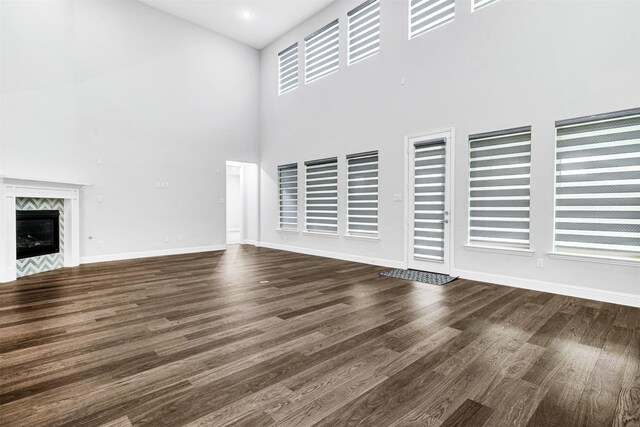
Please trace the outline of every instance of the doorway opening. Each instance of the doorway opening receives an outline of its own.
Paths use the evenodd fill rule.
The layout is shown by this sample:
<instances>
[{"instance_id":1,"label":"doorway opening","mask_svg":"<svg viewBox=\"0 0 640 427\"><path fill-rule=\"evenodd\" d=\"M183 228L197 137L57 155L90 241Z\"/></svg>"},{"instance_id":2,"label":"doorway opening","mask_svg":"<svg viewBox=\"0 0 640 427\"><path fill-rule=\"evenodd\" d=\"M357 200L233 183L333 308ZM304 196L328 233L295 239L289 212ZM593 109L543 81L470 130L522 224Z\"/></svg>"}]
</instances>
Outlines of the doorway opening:
<instances>
[{"instance_id":1,"label":"doorway opening","mask_svg":"<svg viewBox=\"0 0 640 427\"><path fill-rule=\"evenodd\" d=\"M231 161L226 161L226 245L246 244L256 244L258 239L257 233L258 227L258 169L257 164Z\"/></svg>"}]
</instances>

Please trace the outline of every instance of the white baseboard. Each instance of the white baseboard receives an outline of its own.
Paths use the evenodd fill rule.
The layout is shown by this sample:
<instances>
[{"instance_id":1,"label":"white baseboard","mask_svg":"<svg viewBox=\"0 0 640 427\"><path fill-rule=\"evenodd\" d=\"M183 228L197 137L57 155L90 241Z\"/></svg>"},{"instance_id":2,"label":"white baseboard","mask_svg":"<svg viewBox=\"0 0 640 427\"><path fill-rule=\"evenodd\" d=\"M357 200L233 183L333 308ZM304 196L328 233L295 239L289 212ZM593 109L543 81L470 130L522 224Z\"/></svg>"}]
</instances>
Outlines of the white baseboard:
<instances>
[{"instance_id":1,"label":"white baseboard","mask_svg":"<svg viewBox=\"0 0 640 427\"><path fill-rule=\"evenodd\" d=\"M226 245L210 245L212 246L207 246L183 248L177 248L149 251L113 254L93 256L81 257L79 262L82 264L103 262L134 259L153 257L173 255L196 253L203 252L226 250Z\"/></svg>"},{"instance_id":2,"label":"white baseboard","mask_svg":"<svg viewBox=\"0 0 640 427\"><path fill-rule=\"evenodd\" d=\"M406 268L405 263L401 261L374 258L335 252L286 245L264 242L260 242L257 246L310 255L330 258L366 264L375 265L392 268Z\"/></svg>"},{"instance_id":3,"label":"white baseboard","mask_svg":"<svg viewBox=\"0 0 640 427\"><path fill-rule=\"evenodd\" d=\"M244 239L243 242L243 244L251 245L255 246L259 246L259 242L255 240L251 239Z\"/></svg>"},{"instance_id":4,"label":"white baseboard","mask_svg":"<svg viewBox=\"0 0 640 427\"><path fill-rule=\"evenodd\" d=\"M569 296L635 307L640 307L640 295L576 286L537 280L525 279L509 276L477 272L458 269L454 269L453 275L461 278L508 286Z\"/></svg>"}]
</instances>

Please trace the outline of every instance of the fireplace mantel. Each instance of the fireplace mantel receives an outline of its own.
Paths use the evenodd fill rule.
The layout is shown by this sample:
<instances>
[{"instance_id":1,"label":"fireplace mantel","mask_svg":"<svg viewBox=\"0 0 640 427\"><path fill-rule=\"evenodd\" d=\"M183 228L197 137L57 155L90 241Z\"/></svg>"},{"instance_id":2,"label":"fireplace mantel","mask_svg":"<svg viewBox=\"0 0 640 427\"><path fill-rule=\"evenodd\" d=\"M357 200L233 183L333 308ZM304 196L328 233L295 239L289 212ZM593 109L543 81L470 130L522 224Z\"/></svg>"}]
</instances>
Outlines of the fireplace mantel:
<instances>
[{"instance_id":1,"label":"fireplace mantel","mask_svg":"<svg viewBox=\"0 0 640 427\"><path fill-rule=\"evenodd\" d=\"M16 280L16 197L64 199L64 236L65 240L64 263L65 268L79 265L80 255L80 240L79 236L80 222L80 210L79 206L80 190L88 184L8 176L0 176L0 283Z\"/></svg>"}]
</instances>

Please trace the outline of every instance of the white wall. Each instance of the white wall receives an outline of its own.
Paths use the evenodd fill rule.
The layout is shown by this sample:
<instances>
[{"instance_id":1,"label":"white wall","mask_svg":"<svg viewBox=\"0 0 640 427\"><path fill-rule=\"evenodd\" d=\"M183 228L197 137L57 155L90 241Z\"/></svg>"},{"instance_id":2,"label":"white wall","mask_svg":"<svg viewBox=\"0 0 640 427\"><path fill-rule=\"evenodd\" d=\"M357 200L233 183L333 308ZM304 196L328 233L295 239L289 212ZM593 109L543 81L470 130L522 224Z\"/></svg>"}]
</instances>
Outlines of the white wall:
<instances>
[{"instance_id":1,"label":"white wall","mask_svg":"<svg viewBox=\"0 0 640 427\"><path fill-rule=\"evenodd\" d=\"M82 196L81 256L86 260L117 258L123 254L225 245L225 206L217 201L225 195L225 160L258 162L258 115L259 55L257 51L132 0L116 1L21 1L3 1L2 20L2 149L0 163L3 175L89 183ZM169 189L156 188L158 182L169 182ZM105 202L96 203L100 194Z\"/></svg>"},{"instance_id":2,"label":"white wall","mask_svg":"<svg viewBox=\"0 0 640 427\"><path fill-rule=\"evenodd\" d=\"M611 299L612 291L640 295L640 273L637 267L551 259L545 255L552 249L554 157L554 120L638 107L640 102L640 2L632 0L575 2L502 0L471 15L470 0L457 0L455 21L412 40L407 40L407 1L382 0L381 19L382 37L380 54L353 65L346 67L346 12L360 2L341 0L297 27L261 52L261 213L261 239L266 245L288 247L298 251L336 253L345 258L371 260L391 266L404 263L404 203L393 202L393 193L406 193L403 178L404 135L455 126L454 253L454 271L462 276L551 290L554 284L563 285L562 292L572 292L570 286L581 287L576 294ZM527 125L533 126L532 169L532 257L466 250L468 189L468 134ZM344 158L345 154L380 149L380 241L355 240L344 237L328 237L276 231L277 215L277 164L299 162L302 183L302 161L340 155L342 184L340 230L345 231ZM277 95L277 53L296 41L302 44L305 36L339 16L341 29L341 68L337 73L282 96ZM299 215L300 229L304 223L301 191ZM545 268L536 269L536 257L544 258Z\"/></svg>"}]
</instances>

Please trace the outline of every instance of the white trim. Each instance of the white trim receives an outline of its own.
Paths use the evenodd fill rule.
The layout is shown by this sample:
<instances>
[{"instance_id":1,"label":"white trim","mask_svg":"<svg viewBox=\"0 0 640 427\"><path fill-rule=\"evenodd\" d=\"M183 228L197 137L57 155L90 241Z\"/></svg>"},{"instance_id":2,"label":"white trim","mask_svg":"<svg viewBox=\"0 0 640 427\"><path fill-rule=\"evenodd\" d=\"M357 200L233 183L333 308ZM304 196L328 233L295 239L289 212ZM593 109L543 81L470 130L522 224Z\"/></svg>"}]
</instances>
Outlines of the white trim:
<instances>
[{"instance_id":1,"label":"white trim","mask_svg":"<svg viewBox=\"0 0 640 427\"><path fill-rule=\"evenodd\" d=\"M313 249L302 247L286 245L264 242L260 242L259 246L267 248L291 252L342 260L365 264L381 266L391 268L405 268L405 262L401 261L375 258L336 252Z\"/></svg>"},{"instance_id":2,"label":"white trim","mask_svg":"<svg viewBox=\"0 0 640 427\"><path fill-rule=\"evenodd\" d=\"M640 307L640 295L576 286L562 284L537 280L524 279L515 277L469 271L468 270L454 269L452 276L458 276L461 278L495 284L544 292L611 303L636 307Z\"/></svg>"},{"instance_id":3,"label":"white trim","mask_svg":"<svg viewBox=\"0 0 640 427\"><path fill-rule=\"evenodd\" d=\"M535 251L530 249L522 249L514 248L498 247L477 245L469 244L464 245L465 250L481 252L493 253L507 255L511 255L531 257L535 255Z\"/></svg>"},{"instance_id":4,"label":"white trim","mask_svg":"<svg viewBox=\"0 0 640 427\"><path fill-rule=\"evenodd\" d=\"M296 235L299 231L299 229L298 228L294 229L285 229L277 227L276 226L276 231L279 232L292 233L296 233Z\"/></svg>"},{"instance_id":5,"label":"white trim","mask_svg":"<svg viewBox=\"0 0 640 427\"><path fill-rule=\"evenodd\" d=\"M550 258L578 262L599 263L613 265L628 266L640 268L640 261L629 259L619 258L612 256L593 255L573 253L555 252L550 252L546 254Z\"/></svg>"},{"instance_id":6,"label":"white trim","mask_svg":"<svg viewBox=\"0 0 640 427\"><path fill-rule=\"evenodd\" d=\"M322 231L318 231L304 230L301 234L314 236L333 237L339 237L339 235L336 231L336 233Z\"/></svg>"},{"instance_id":7,"label":"white trim","mask_svg":"<svg viewBox=\"0 0 640 427\"><path fill-rule=\"evenodd\" d=\"M225 245L212 245L208 246L183 248L178 248L137 252L124 253L92 256L80 257L80 264L96 263L114 261L135 259L153 257L206 252L226 250L227 246Z\"/></svg>"},{"instance_id":8,"label":"white trim","mask_svg":"<svg viewBox=\"0 0 640 427\"><path fill-rule=\"evenodd\" d=\"M371 236L360 235L348 234L344 234L343 238L344 237L348 239L360 240L373 241L380 241L380 239L379 235Z\"/></svg>"},{"instance_id":9,"label":"white trim","mask_svg":"<svg viewBox=\"0 0 640 427\"><path fill-rule=\"evenodd\" d=\"M255 246L259 246L259 242L257 240L251 239L244 239L242 243L243 244Z\"/></svg>"}]
</instances>

